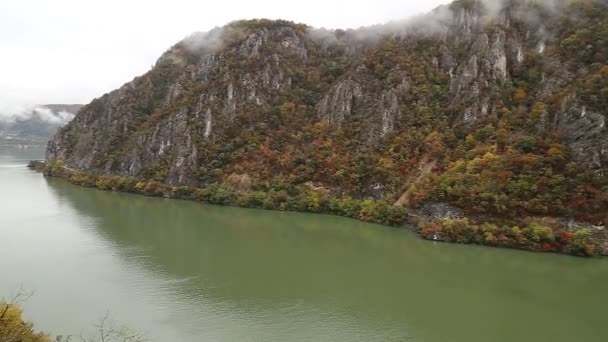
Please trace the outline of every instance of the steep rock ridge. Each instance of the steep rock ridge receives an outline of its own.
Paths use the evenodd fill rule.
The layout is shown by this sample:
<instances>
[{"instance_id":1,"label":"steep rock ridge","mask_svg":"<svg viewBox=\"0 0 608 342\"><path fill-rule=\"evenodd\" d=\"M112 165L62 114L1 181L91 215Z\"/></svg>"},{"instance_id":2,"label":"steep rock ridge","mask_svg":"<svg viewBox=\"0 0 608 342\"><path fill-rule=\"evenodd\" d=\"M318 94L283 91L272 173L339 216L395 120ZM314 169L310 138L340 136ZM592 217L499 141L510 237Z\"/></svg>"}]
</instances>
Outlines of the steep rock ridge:
<instances>
[{"instance_id":1,"label":"steep rock ridge","mask_svg":"<svg viewBox=\"0 0 608 342\"><path fill-rule=\"evenodd\" d=\"M565 21L577 21L576 17L563 19L552 12L566 11L560 5L549 2L553 6L549 12L544 12L535 4L531 5L525 1L507 1L505 7L501 8L495 20L498 24L489 28L480 17L479 6L463 7L459 10L456 20L448 32L455 32L457 45L468 45L469 54L460 60L454 72L452 64L455 59L446 51L442 57L450 71L450 92L453 96L452 104L459 104L463 107L461 119L466 123L472 123L494 112L502 105L501 96L496 86L510 79L512 73L525 66L527 59L540 60L541 71L539 88L534 95L537 99L546 99L560 95L562 89L587 70L574 70L576 62L554 53L547 55L547 45L563 43L556 40L556 32L548 28L563 25ZM562 131L578 162L589 164L598 174L605 175L607 170L606 159L606 145L608 141L608 130L605 126L606 115L592 112L586 117L586 107L578 102L583 102L575 94L562 99L559 108L552 111L553 121L545 121L542 129ZM514 31L512 25L520 29ZM571 3L567 1L560 4Z\"/></svg>"},{"instance_id":2,"label":"steep rock ridge","mask_svg":"<svg viewBox=\"0 0 608 342\"><path fill-rule=\"evenodd\" d=\"M273 101L276 96L291 87L292 79L283 59L291 63L306 64L307 51L301 38L303 34L287 24L273 29L264 28L249 35L243 43L226 46L222 52L206 53L194 64L187 65L180 51L191 47L178 45L161 57L152 71L117 90L98 99L86 107L66 132L68 137L78 136L72 140L55 139L49 146L49 159L62 159L77 169L133 176L138 176L150 169L169 165L168 175L164 175L169 183L194 183L197 171L198 153L197 144L202 140L212 140L234 122L237 112L243 113L248 106L261 107ZM187 107L174 108L188 100L193 104ZM234 65L233 55L238 55L239 65ZM125 153L116 159L116 153ZM261 49L271 53L261 54ZM242 72L243 66L248 71ZM116 147L123 148L117 152Z\"/></svg>"},{"instance_id":3,"label":"steep rock ridge","mask_svg":"<svg viewBox=\"0 0 608 342\"><path fill-rule=\"evenodd\" d=\"M500 2L461 0L437 9L421 20L359 30L325 31L283 21L254 20L236 22L206 34L195 34L170 48L147 74L92 102L48 144L48 161L62 160L68 168L101 175L119 175L177 185L201 187L220 186L237 175L251 180L251 190L275 194L277 203L310 184L332 191L321 194L362 199L369 197L393 204L407 191L409 204L448 202L470 213L504 217L562 215L605 223L608 140L606 118L608 79L607 9L600 1L551 1L511 0ZM419 180L413 190L409 181L425 155L437 162L429 176Z\"/></svg>"}]
</instances>

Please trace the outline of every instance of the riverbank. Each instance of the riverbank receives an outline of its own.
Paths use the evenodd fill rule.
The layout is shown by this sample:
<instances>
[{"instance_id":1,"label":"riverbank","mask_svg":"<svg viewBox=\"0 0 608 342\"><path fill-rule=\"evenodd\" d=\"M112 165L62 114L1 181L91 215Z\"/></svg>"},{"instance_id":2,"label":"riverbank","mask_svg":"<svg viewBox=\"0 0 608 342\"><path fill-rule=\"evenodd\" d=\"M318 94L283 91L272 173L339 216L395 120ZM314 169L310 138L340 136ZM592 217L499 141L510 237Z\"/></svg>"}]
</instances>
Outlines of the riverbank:
<instances>
[{"instance_id":1,"label":"riverbank","mask_svg":"<svg viewBox=\"0 0 608 342\"><path fill-rule=\"evenodd\" d=\"M52 341L50 337L44 333L35 331L33 324L24 320L22 316L23 312L22 308L20 306L0 300L0 341L13 342L23 341L36 342L50 342ZM57 341L61 341L59 338Z\"/></svg>"},{"instance_id":2,"label":"riverbank","mask_svg":"<svg viewBox=\"0 0 608 342\"><path fill-rule=\"evenodd\" d=\"M451 243L429 243L409 229L396 229L330 215L317 215L219 206L75 186L64 179L45 177L24 167L30 159L44 159L44 150L26 151L0 151L0 175L7 195L0 221L0 239L5 243L0 252L0 260L4 260L0 296L10 297L20 285L36 293L24 306L25 319L50 335L95 336L95 325L108 311L114 321L146 334L152 341L370 341L455 342L570 341L603 342L605 328L601 318L608 296L603 285L608 283L608 258L580 258L544 253L527 253L505 248L489 248ZM524 327L504 332L504 325ZM480 327L471 335L471 327Z\"/></svg>"},{"instance_id":3,"label":"riverbank","mask_svg":"<svg viewBox=\"0 0 608 342\"><path fill-rule=\"evenodd\" d=\"M20 305L0 300L0 341L5 342L68 342L73 340L74 336L65 336L59 335L54 338L45 332L38 331L33 323L25 320L23 316L23 309ZM106 315L96 326L99 336L92 338L86 338L81 335L77 338L82 342L110 341L133 342L145 342L149 340L140 334L132 332L126 327L115 328ZM18 300L23 298L15 298Z\"/></svg>"},{"instance_id":4,"label":"riverbank","mask_svg":"<svg viewBox=\"0 0 608 342\"><path fill-rule=\"evenodd\" d=\"M332 197L322 191L304 186L292 186L268 191L254 190L241 191L237 188L222 184L213 184L205 188L185 186L172 186L156 181L117 176L104 176L89 174L67 168L60 160L48 165L41 161L32 161L27 167L42 172L46 176L64 178L73 184L85 187L159 197L181 199L227 206L273 210L328 214L352 218L367 222L399 227L408 222L421 237L428 240L464 244L473 244L538 252L548 252L582 256L608 255L608 234L604 228L580 223L561 224L559 219L537 218L523 218L519 220L507 220L492 218L468 218L456 208L446 205L450 209L448 215L422 209L410 210L410 208L395 206L384 200L356 199L349 197Z\"/></svg>"}]
</instances>

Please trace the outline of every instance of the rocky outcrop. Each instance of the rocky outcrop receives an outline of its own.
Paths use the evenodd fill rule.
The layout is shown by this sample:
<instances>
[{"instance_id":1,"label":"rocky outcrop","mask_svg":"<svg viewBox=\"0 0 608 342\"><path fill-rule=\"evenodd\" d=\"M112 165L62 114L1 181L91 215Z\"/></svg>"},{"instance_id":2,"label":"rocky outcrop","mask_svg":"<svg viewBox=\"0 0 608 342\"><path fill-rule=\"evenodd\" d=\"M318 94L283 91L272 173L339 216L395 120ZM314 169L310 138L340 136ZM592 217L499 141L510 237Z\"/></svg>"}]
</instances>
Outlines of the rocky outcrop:
<instances>
[{"instance_id":1,"label":"rocky outcrop","mask_svg":"<svg viewBox=\"0 0 608 342\"><path fill-rule=\"evenodd\" d=\"M318 114L321 119L329 124L336 124L338 125L351 115L356 102L362 98L363 94L361 85L353 80L347 79L340 82L330 89L330 90L320 102L318 106Z\"/></svg>"},{"instance_id":2,"label":"rocky outcrop","mask_svg":"<svg viewBox=\"0 0 608 342\"><path fill-rule=\"evenodd\" d=\"M465 214L463 210L447 203L429 203L410 211L407 223L410 224L413 229L420 230L421 225L427 222L442 220L459 220L464 218Z\"/></svg>"},{"instance_id":3,"label":"rocky outcrop","mask_svg":"<svg viewBox=\"0 0 608 342\"><path fill-rule=\"evenodd\" d=\"M608 127L606 127L607 116L587 108L586 106L579 104L575 95L571 95L561 101L561 107L560 111L554 114L553 128L564 133L565 140L571 148L579 162L589 164L600 176L608 176Z\"/></svg>"}]
</instances>

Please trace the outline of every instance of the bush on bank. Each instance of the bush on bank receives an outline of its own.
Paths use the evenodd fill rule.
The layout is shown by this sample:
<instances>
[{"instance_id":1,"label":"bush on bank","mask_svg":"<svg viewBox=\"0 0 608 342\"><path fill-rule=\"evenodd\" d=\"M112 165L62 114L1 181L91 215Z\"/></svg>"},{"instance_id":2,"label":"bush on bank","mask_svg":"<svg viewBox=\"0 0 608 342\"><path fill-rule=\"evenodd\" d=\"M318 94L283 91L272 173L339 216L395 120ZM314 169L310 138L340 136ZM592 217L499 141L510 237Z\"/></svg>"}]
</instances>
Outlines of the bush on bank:
<instances>
[{"instance_id":1,"label":"bush on bank","mask_svg":"<svg viewBox=\"0 0 608 342\"><path fill-rule=\"evenodd\" d=\"M475 224L466 219L458 220L443 220L425 223L421 228L421 234L425 239L468 244L476 244L548 252L557 252L585 256L592 256L596 254L596 248L591 239L591 231L587 229L582 229L575 232L564 230L557 230L535 223L530 223L523 227L515 226L501 226L491 223Z\"/></svg>"},{"instance_id":2,"label":"bush on bank","mask_svg":"<svg viewBox=\"0 0 608 342\"><path fill-rule=\"evenodd\" d=\"M46 334L35 331L32 323L24 321L22 317L22 310L19 306L0 301L0 341L5 342L51 342L51 338Z\"/></svg>"},{"instance_id":3,"label":"bush on bank","mask_svg":"<svg viewBox=\"0 0 608 342\"><path fill-rule=\"evenodd\" d=\"M226 185L214 183L205 188L200 188L188 186L174 186L152 180L148 181L128 177L114 176L101 176L77 172L68 172L63 166L63 162L57 161L45 166L45 175L66 178L69 182L81 186L106 190L135 193L150 196L191 200L219 205L235 206L249 208L317 213L324 213L353 218L368 222L394 226L400 226L405 222L408 212L406 208L394 206L384 200L356 199L349 197L332 197L327 194L313 191L303 186L271 186L263 191L248 191L244 192L234 191Z\"/></svg>"},{"instance_id":4,"label":"bush on bank","mask_svg":"<svg viewBox=\"0 0 608 342\"><path fill-rule=\"evenodd\" d=\"M33 323L25 321L23 317L23 310L19 305L0 299L0 341L4 342L91 342L144 342L149 341L145 336L135 332L124 326L115 326L113 322L109 320L107 316L101 320L99 324L95 326L97 335L89 338L81 336L64 336L60 335L53 338L47 334L35 330Z\"/></svg>"},{"instance_id":5,"label":"bush on bank","mask_svg":"<svg viewBox=\"0 0 608 342\"><path fill-rule=\"evenodd\" d=\"M408 218L408 208L394 206L384 200L360 199L349 197L332 197L328 194L314 191L302 186L271 186L263 190L252 190L244 192L234 191L226 185L214 183L205 188L186 186L173 186L154 180L141 180L129 177L92 175L77 171L72 173L65 169L61 160L45 166L45 175L65 178L70 182L77 185L105 190L134 193L150 196L190 200L220 205L287 211L323 213L352 218L368 222L400 227ZM574 232L566 230L558 230L535 223L529 223L522 227L516 226L502 226L491 223L478 224L469 222L467 218L460 220L444 220L427 222L420 224L420 233L425 239L466 244L476 244L544 252L558 252L583 256L594 256L598 249L591 240L591 230L585 229Z\"/></svg>"}]
</instances>

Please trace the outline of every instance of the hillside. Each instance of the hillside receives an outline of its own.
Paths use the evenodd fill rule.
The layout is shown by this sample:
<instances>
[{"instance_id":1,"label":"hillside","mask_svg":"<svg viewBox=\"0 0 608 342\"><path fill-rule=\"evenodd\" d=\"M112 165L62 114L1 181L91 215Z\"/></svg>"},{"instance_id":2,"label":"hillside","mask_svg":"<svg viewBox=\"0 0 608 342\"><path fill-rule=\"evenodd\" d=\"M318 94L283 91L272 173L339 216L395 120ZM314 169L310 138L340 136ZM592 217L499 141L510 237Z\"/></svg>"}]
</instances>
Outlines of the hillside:
<instances>
[{"instance_id":1,"label":"hillside","mask_svg":"<svg viewBox=\"0 0 608 342\"><path fill-rule=\"evenodd\" d=\"M326 212L382 223L401 224L405 219L406 206L424 236L431 239L588 254L608 253L608 235L603 227L608 220L608 127L608 10L603 1L540 1L512 0L501 3L460 0L413 20L357 30L327 31L289 22L261 20L239 21L203 34L194 34L169 49L148 73L89 103L49 144L47 158L51 166L64 165L77 173L70 176L75 183L175 197L196 198L214 203L287 210ZM449 210L432 210L438 206Z\"/></svg>"}]
</instances>

